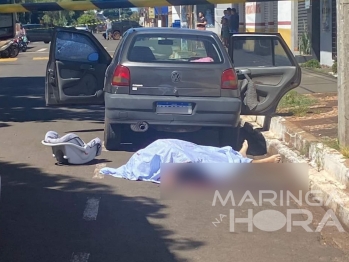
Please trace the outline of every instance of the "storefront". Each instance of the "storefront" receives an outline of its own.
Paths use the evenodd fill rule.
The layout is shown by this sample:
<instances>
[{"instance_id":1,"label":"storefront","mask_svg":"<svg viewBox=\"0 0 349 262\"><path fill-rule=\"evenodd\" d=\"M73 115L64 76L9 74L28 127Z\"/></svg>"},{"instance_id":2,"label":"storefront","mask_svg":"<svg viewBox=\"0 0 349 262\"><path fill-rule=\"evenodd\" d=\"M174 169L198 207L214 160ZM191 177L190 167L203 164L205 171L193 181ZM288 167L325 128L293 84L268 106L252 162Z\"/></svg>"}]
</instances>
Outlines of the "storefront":
<instances>
[{"instance_id":1,"label":"storefront","mask_svg":"<svg viewBox=\"0 0 349 262\"><path fill-rule=\"evenodd\" d=\"M216 23L215 18L215 5L213 4L207 4L203 5L196 5L196 15L198 15L200 11L204 15L207 21L207 28L214 28Z\"/></svg>"},{"instance_id":2,"label":"storefront","mask_svg":"<svg viewBox=\"0 0 349 262\"><path fill-rule=\"evenodd\" d=\"M166 6L164 7L155 7L154 9L156 20L157 20L157 24L154 26L161 27L167 27L168 25L168 7Z\"/></svg>"}]
</instances>

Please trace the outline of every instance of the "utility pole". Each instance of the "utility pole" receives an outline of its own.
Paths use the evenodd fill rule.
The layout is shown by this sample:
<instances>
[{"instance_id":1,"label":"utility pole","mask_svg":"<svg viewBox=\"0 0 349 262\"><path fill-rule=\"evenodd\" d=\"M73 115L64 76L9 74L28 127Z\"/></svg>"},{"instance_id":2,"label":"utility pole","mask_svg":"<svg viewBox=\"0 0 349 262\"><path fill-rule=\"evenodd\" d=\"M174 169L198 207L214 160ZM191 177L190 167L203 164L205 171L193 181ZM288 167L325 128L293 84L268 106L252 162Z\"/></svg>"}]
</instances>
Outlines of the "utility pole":
<instances>
[{"instance_id":1,"label":"utility pole","mask_svg":"<svg viewBox=\"0 0 349 262\"><path fill-rule=\"evenodd\" d=\"M337 10L337 68L338 73L337 84L338 106L338 137L340 146L349 147L349 51L349 31L347 26L349 23L349 0L337 0L336 4Z\"/></svg>"}]
</instances>

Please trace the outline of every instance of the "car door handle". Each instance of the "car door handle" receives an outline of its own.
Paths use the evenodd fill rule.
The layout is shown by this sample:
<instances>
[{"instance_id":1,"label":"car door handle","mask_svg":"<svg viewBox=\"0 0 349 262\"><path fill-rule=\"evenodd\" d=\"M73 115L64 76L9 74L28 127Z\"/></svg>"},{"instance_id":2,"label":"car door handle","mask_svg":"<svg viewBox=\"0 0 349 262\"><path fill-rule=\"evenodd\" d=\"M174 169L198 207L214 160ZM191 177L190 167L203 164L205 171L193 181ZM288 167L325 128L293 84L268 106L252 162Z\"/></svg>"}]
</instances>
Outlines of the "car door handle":
<instances>
[{"instance_id":1,"label":"car door handle","mask_svg":"<svg viewBox=\"0 0 349 262\"><path fill-rule=\"evenodd\" d=\"M252 72L248 69L237 69L236 72L236 74L241 75L250 75L251 73Z\"/></svg>"}]
</instances>

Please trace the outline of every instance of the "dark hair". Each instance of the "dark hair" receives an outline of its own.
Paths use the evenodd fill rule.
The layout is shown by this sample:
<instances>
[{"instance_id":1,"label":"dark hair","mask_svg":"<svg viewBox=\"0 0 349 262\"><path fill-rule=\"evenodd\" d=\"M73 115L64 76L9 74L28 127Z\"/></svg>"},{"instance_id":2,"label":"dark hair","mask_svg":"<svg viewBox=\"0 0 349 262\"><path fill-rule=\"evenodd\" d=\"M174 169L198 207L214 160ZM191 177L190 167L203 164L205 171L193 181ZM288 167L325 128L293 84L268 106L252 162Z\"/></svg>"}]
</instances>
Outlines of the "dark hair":
<instances>
[{"instance_id":1,"label":"dark hair","mask_svg":"<svg viewBox=\"0 0 349 262\"><path fill-rule=\"evenodd\" d=\"M236 13L236 9L234 8L232 8L232 12Z\"/></svg>"},{"instance_id":2,"label":"dark hair","mask_svg":"<svg viewBox=\"0 0 349 262\"><path fill-rule=\"evenodd\" d=\"M199 12L198 14L200 14L204 15L203 12Z\"/></svg>"},{"instance_id":3,"label":"dark hair","mask_svg":"<svg viewBox=\"0 0 349 262\"><path fill-rule=\"evenodd\" d=\"M227 8L227 11L231 11L233 9L231 8Z\"/></svg>"}]
</instances>

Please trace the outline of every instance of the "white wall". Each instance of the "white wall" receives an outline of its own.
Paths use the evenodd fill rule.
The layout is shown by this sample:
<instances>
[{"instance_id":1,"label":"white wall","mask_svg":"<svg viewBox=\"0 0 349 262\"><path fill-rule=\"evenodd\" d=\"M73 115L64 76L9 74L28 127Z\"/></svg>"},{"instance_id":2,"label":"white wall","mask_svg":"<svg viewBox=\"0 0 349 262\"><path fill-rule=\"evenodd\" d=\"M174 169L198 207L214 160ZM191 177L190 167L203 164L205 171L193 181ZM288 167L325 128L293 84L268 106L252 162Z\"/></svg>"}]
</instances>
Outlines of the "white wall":
<instances>
[{"instance_id":1,"label":"white wall","mask_svg":"<svg viewBox=\"0 0 349 262\"><path fill-rule=\"evenodd\" d=\"M169 21L169 24L171 24L175 22L175 20L180 20L180 6L172 6L172 21Z\"/></svg>"},{"instance_id":2,"label":"white wall","mask_svg":"<svg viewBox=\"0 0 349 262\"><path fill-rule=\"evenodd\" d=\"M206 28L206 30L214 32L219 35L221 34L221 23L220 25L221 19L224 15L223 11L230 7L231 8L232 8L232 4L217 4L215 10L215 27L213 28Z\"/></svg>"},{"instance_id":3,"label":"white wall","mask_svg":"<svg viewBox=\"0 0 349 262\"><path fill-rule=\"evenodd\" d=\"M328 11L328 15L327 19L323 19L323 15L322 14L324 8L325 10L326 5L324 5L325 0L321 0L320 3L320 56L320 64L330 66L332 66L333 62L332 57L332 20L331 1L327 0L329 4L327 5ZM328 22L329 24L327 30L325 28L324 22Z\"/></svg>"}]
</instances>

